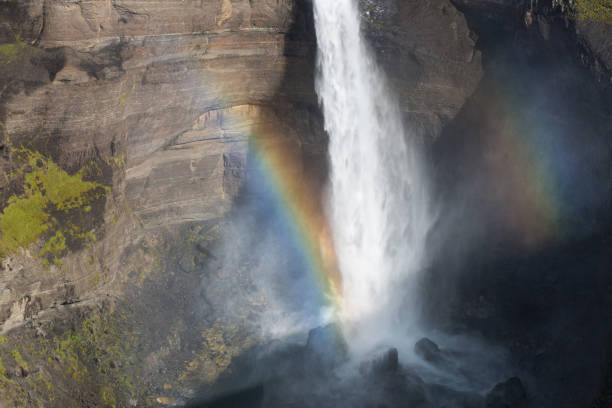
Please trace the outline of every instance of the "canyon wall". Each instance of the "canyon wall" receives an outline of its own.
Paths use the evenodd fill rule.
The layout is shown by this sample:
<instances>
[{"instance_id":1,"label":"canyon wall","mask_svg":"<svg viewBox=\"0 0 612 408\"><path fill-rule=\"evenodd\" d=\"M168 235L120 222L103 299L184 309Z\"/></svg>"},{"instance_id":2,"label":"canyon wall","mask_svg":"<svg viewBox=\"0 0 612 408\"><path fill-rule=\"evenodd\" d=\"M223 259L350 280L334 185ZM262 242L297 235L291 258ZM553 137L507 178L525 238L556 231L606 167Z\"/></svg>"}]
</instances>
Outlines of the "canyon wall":
<instances>
[{"instance_id":1,"label":"canyon wall","mask_svg":"<svg viewBox=\"0 0 612 408\"><path fill-rule=\"evenodd\" d=\"M203 311L200 290L208 243L218 236L218 224L232 209L249 171L249 139L259 134L298 152L293 170L322 189L326 178L326 138L314 88L315 38L309 0L42 1L30 0L0 4L0 118L2 134L0 145L0 199L5 210L2 220L3 267L0 279L0 326L3 348L0 382L3 400L30 406L54 399L56 406L169 403L190 393L161 386L190 370L174 362L182 350L184 360L199 368L188 374L200 383L228 365L216 355L200 361L191 354L202 350L201 333L215 331L213 304ZM464 19L447 0L431 2L391 2L384 19L368 28L378 42L404 110L410 119L418 117L418 129L424 137L436 138L442 122L451 118L478 83L480 63ZM127 367L132 353L145 360L143 367ZM139 352L124 349L129 342L138 344ZM102 351L117 345L113 358ZM145 337L156 332L164 333L159 340ZM125 332L123 324L131 324L135 329ZM75 388L74 396L62 390Z\"/></svg>"},{"instance_id":2,"label":"canyon wall","mask_svg":"<svg viewBox=\"0 0 612 408\"><path fill-rule=\"evenodd\" d=\"M573 407L608 406L610 401L610 329L608 324L612 283L608 271L612 261L609 250L611 190L612 78L608 57L611 44L594 46L611 26L573 16L561 2L484 1L459 1L455 2L478 37L477 48L482 51L483 77L478 87L434 144L432 156L442 217L432 236L432 266L424 276L428 307L426 322L444 325L450 331L470 330L506 347L529 386L533 407Z\"/></svg>"},{"instance_id":3,"label":"canyon wall","mask_svg":"<svg viewBox=\"0 0 612 408\"><path fill-rule=\"evenodd\" d=\"M177 404L191 397L198 387L212 387L233 360L255 342L236 327L220 322L215 311L222 308L204 296L203 283L213 274L229 274L239 281L239 272L213 267L209 248L222 235L223 221L240 201L251 166L250 140L260 136L295 153L292 171L322 191L327 177L326 137L314 87L316 48L310 0L29 0L0 2L0 205L3 210L0 235L0 406L153 406ZM522 24L526 1L502 7L499 2L431 0L363 0L364 31L389 79L391 91L398 99L411 135L433 145L441 136L456 141L443 130L454 125L485 75L478 31L482 24L472 18L471 10L511 17ZM609 65L609 48L591 24L579 23L588 68L604 78ZM545 33L547 18L543 12L537 26Z\"/></svg>"},{"instance_id":4,"label":"canyon wall","mask_svg":"<svg viewBox=\"0 0 612 408\"><path fill-rule=\"evenodd\" d=\"M21 147L41 152L70 174L85 168L89 177L109 187L105 202L88 215L97 221L84 227L94 234L104 270L121 281L125 262L118 260L123 250L151 229L220 218L230 209L244 174L248 134L256 127L280 128L277 106L287 109L295 102L295 113L308 125L309 112L300 112L300 104L316 106L307 61L313 47L301 38L289 39L286 35L294 21L294 6L291 2L169 1L102 2L98 1L71 2L66 1L3 3L3 38L14 53L4 55L2 120L4 133L2 171L7 174L21 165L15 151ZM22 272L40 287L33 294L18 289L5 289L1 315L13 315L5 310L26 295L34 300L38 292L45 293L41 309L62 301L61 288L52 289L39 279L52 274L32 266ZM86 280L82 265L67 260L62 267L62 286L74 285L76 298L94 288L72 283ZM287 65L299 72L281 104L274 99L283 81ZM10 196L20 197L20 179L3 178L1 188L5 204ZM12 253L6 263L16 274L31 255ZM302 143L295 129L292 143ZM15 286L8 278L7 288ZM317 129L307 132L316 136Z\"/></svg>"}]
</instances>

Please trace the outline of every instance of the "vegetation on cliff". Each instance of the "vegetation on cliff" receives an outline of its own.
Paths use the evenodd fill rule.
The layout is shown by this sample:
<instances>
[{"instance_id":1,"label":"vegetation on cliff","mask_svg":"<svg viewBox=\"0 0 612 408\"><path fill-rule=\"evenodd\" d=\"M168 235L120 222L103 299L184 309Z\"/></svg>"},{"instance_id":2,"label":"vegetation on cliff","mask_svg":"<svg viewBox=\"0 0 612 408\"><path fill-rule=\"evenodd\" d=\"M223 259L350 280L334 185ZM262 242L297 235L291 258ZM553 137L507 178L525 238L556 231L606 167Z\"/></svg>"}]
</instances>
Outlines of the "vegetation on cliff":
<instances>
[{"instance_id":1,"label":"vegetation on cliff","mask_svg":"<svg viewBox=\"0 0 612 408\"><path fill-rule=\"evenodd\" d=\"M15 42L13 43L0 44L0 64L8 65L15 61L19 55L21 51L28 46L21 40L19 35L15 35Z\"/></svg>"},{"instance_id":2,"label":"vegetation on cliff","mask_svg":"<svg viewBox=\"0 0 612 408\"><path fill-rule=\"evenodd\" d=\"M79 396L99 401L101 406L114 408L129 405L150 406L144 399L146 388L143 384L142 371L136 348L142 345L144 339L137 334L130 315L122 312L117 312L110 315L99 313L93 313L80 323L74 322L76 327L61 334L45 337L32 337L28 335L15 333L15 336L0 338L0 401L10 402L15 407L71 406L78 407ZM66 390L58 384L73 383L72 395L66 394Z\"/></svg>"},{"instance_id":3,"label":"vegetation on cliff","mask_svg":"<svg viewBox=\"0 0 612 408\"><path fill-rule=\"evenodd\" d=\"M39 254L47 260L60 264L59 258L67 249L67 242L78 242L93 237L90 232L86 232L76 223L70 222L76 215L90 213L93 202L104 197L109 188L97 182L84 180L84 169L71 176L54 162L40 153L24 148L14 150L16 162L20 164L16 170L6 176L10 181L18 180L22 187L22 192L14 195L9 198L6 206L0 215L0 258L6 257L19 248L26 248L41 238L46 239Z\"/></svg>"},{"instance_id":4,"label":"vegetation on cliff","mask_svg":"<svg viewBox=\"0 0 612 408\"><path fill-rule=\"evenodd\" d=\"M577 18L601 23L612 24L612 0L575 0L575 7Z\"/></svg>"}]
</instances>

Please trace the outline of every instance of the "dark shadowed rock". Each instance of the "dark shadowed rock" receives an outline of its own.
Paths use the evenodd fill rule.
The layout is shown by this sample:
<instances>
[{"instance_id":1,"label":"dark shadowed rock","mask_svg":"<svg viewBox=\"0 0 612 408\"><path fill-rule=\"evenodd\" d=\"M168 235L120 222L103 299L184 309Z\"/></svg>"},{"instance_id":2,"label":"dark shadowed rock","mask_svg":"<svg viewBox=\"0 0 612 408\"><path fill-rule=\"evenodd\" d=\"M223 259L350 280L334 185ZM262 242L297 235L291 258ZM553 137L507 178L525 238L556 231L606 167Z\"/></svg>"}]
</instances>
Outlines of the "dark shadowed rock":
<instances>
[{"instance_id":1,"label":"dark shadowed rock","mask_svg":"<svg viewBox=\"0 0 612 408\"><path fill-rule=\"evenodd\" d=\"M420 357L429 362L434 362L442 360L442 355L441 351L436 343L427 338L423 338L415 344L414 349L415 353Z\"/></svg>"},{"instance_id":2,"label":"dark shadowed rock","mask_svg":"<svg viewBox=\"0 0 612 408\"><path fill-rule=\"evenodd\" d=\"M504 382L498 384L486 395L486 408L523 408L527 406L527 396L521 380L517 377L513 377Z\"/></svg>"},{"instance_id":3,"label":"dark shadowed rock","mask_svg":"<svg viewBox=\"0 0 612 408\"><path fill-rule=\"evenodd\" d=\"M475 393L458 391L453 389L452 388L437 384L432 384L427 386L427 393L429 401L436 407L471 408L479 408L483 407L484 401L483 397Z\"/></svg>"},{"instance_id":4,"label":"dark shadowed rock","mask_svg":"<svg viewBox=\"0 0 612 408\"><path fill-rule=\"evenodd\" d=\"M449 0L422 1L400 0L363 0L362 4L367 35L377 55L378 60L387 75L390 85L397 94L403 116L416 136L429 140L437 138L443 126L457 114L467 97L473 93L482 75L481 55L475 46L475 38L468 27L466 19Z\"/></svg>"},{"instance_id":5,"label":"dark shadowed rock","mask_svg":"<svg viewBox=\"0 0 612 408\"><path fill-rule=\"evenodd\" d=\"M370 361L366 361L361 364L359 370L362 376L368 376L372 375L375 376L383 374L391 374L398 373L400 367L399 364L398 352L395 347L390 348L378 357Z\"/></svg>"},{"instance_id":6,"label":"dark shadowed rock","mask_svg":"<svg viewBox=\"0 0 612 408\"><path fill-rule=\"evenodd\" d=\"M378 359L373 361L372 367L374 372L386 373L390 373L397 372L399 368L398 350L393 347L388 350Z\"/></svg>"},{"instance_id":7,"label":"dark shadowed rock","mask_svg":"<svg viewBox=\"0 0 612 408\"><path fill-rule=\"evenodd\" d=\"M324 362L332 364L346 359L347 355L347 345L338 327L332 324L326 326L316 328L310 331L309 334L306 346L307 351L310 355L320 359Z\"/></svg>"},{"instance_id":8,"label":"dark shadowed rock","mask_svg":"<svg viewBox=\"0 0 612 408\"><path fill-rule=\"evenodd\" d=\"M264 388L261 384L255 386L219 397L209 401L188 403L185 407L197 408L201 407L212 408L253 408L262 406L264 395Z\"/></svg>"}]
</instances>

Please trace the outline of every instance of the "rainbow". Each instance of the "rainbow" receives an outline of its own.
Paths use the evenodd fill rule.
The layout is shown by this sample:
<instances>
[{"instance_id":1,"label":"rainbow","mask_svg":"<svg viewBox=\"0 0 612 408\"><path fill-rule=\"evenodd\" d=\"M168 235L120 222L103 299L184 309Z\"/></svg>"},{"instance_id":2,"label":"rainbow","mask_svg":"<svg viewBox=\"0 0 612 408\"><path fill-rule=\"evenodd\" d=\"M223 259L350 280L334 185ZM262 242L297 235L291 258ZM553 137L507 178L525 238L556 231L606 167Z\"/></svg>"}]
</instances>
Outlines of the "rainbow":
<instances>
[{"instance_id":1,"label":"rainbow","mask_svg":"<svg viewBox=\"0 0 612 408\"><path fill-rule=\"evenodd\" d=\"M252 132L248 138L250 158L255 166L262 174L261 178L265 184L264 189L268 194L268 198L273 200L277 215L282 217L282 222L291 233L292 239L317 287L327 304L335 308L342 304L341 289L341 279L336 260L330 229L321 200L320 191L302 173L298 165L301 161L300 152L295 144L266 132Z\"/></svg>"},{"instance_id":2,"label":"rainbow","mask_svg":"<svg viewBox=\"0 0 612 408\"><path fill-rule=\"evenodd\" d=\"M282 131L262 120L263 124L251 124L245 130L242 110L224 109L222 122L229 122L231 128L240 129L240 140L246 139L247 149L247 173L246 178L247 188L256 192L256 200L264 203L267 214L282 231L283 250L288 249L300 266L300 272L305 271L310 282L308 287L298 288L309 302L320 305L325 312L332 312L334 316L326 316L334 322L342 305L342 285L329 225L322 200L322 186L306 173L303 168L303 154L298 141L283 135ZM265 109L256 108L250 114L265 118Z\"/></svg>"},{"instance_id":3,"label":"rainbow","mask_svg":"<svg viewBox=\"0 0 612 408\"><path fill-rule=\"evenodd\" d=\"M528 247L535 247L555 239L560 234L561 201L559 197L557 175L554 158L549 145L551 141L545 139L545 129L525 129L518 116L513 116L510 120L503 122L497 134L493 137L491 151L498 152L489 164L493 170L491 174L495 180L492 184L502 187L494 192L499 204L498 210L503 217L509 234L519 243Z\"/></svg>"},{"instance_id":4,"label":"rainbow","mask_svg":"<svg viewBox=\"0 0 612 408\"><path fill-rule=\"evenodd\" d=\"M532 100L519 100L509 88L513 83L496 84L502 91L493 96L487 95L486 103L479 103L485 108L474 114L473 120L478 120L482 131L475 142L480 150L479 167L482 172L475 177L481 181L478 187L481 195L493 205L495 218L502 225L505 236L524 248L536 249L556 242L566 234L572 233L569 220L581 211L586 204L589 175L582 174L584 166L580 164L584 149L579 144L570 125L564 121L563 115L553 116L546 110L540 109L552 100L533 89L534 96Z\"/></svg>"}]
</instances>

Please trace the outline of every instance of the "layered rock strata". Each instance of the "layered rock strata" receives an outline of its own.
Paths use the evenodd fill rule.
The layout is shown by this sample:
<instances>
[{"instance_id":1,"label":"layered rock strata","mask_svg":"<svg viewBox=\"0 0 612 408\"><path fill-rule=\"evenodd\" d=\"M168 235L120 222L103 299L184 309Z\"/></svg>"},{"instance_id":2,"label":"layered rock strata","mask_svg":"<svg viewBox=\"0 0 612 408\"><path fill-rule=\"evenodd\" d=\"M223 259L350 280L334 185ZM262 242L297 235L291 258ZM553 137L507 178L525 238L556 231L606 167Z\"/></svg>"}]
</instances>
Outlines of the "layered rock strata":
<instances>
[{"instance_id":1,"label":"layered rock strata","mask_svg":"<svg viewBox=\"0 0 612 408\"><path fill-rule=\"evenodd\" d=\"M207 268L207 246L218 234L216 226L235 205L251 167L249 141L255 135L274 140L299 153L291 171L321 189L326 179L326 139L314 87L316 47L309 0L222 0L88 1L32 0L0 3L0 171L0 203L5 212L42 198L33 209L44 218L35 226L41 233L24 238L16 230L9 235L21 238L4 246L19 249L4 253L0 287L0 386L6 403L52 406L172 404L190 393L184 389L188 379L213 380L248 343L237 330L215 323L214 312L223 307L203 301L198 287L210 272ZM425 138L435 138L475 88L481 73L480 61L464 17L446 0L427 1L391 1L366 28L414 131ZM40 180L32 182L36 189L23 188L34 169L45 174L51 169L65 182L54 184L63 199L54 199ZM95 196L79 195L88 181L105 187ZM45 162L26 161L40 153ZM19 225L19 220L4 218L6 225ZM10 234L1 230L1 240Z\"/></svg>"}]
</instances>

